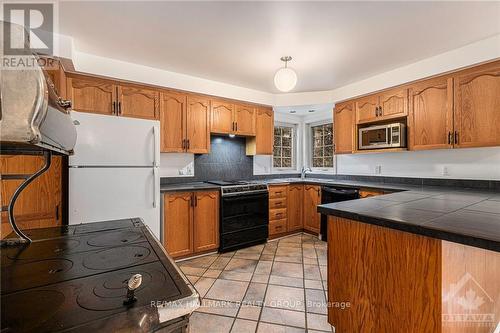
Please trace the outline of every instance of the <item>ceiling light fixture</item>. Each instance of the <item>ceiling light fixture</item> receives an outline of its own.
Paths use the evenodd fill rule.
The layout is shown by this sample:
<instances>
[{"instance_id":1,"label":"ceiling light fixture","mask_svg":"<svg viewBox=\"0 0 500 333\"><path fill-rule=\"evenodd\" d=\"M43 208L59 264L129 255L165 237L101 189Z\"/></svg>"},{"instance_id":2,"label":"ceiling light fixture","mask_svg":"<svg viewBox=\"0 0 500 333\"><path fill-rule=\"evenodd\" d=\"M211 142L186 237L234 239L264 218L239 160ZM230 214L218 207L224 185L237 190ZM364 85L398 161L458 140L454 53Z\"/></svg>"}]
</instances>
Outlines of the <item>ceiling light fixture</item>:
<instances>
[{"instance_id":1,"label":"ceiling light fixture","mask_svg":"<svg viewBox=\"0 0 500 333\"><path fill-rule=\"evenodd\" d=\"M284 56L279 59L285 63L284 67L280 68L276 73L274 77L274 82L277 89L283 92L287 92L293 89L297 82L297 75L293 69L287 67L287 63L292 60L292 56Z\"/></svg>"}]
</instances>

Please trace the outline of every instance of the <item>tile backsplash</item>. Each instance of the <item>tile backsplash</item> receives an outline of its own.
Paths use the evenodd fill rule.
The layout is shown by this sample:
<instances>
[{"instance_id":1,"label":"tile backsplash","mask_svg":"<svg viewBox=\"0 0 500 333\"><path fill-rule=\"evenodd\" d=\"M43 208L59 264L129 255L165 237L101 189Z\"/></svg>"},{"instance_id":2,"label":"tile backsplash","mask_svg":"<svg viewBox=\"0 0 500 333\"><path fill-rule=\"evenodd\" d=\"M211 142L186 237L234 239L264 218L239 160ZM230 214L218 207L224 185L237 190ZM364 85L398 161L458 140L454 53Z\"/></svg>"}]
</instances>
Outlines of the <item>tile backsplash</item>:
<instances>
[{"instance_id":1,"label":"tile backsplash","mask_svg":"<svg viewBox=\"0 0 500 333\"><path fill-rule=\"evenodd\" d=\"M160 164L160 174L162 177L183 178L190 181L223 180L248 179L253 178L253 156L246 156L246 139L241 137L216 136L211 135L211 149L209 154L194 155L192 154L162 154Z\"/></svg>"}]
</instances>

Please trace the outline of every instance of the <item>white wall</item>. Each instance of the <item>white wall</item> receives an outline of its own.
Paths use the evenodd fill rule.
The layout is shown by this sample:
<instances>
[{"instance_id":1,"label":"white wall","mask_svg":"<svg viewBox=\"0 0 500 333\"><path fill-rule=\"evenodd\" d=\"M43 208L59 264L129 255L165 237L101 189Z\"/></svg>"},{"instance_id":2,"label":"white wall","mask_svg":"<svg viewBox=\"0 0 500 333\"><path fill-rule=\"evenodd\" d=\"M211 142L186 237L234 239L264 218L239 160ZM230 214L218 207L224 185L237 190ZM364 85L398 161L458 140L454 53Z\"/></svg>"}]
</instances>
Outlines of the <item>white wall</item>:
<instances>
[{"instance_id":1,"label":"white wall","mask_svg":"<svg viewBox=\"0 0 500 333\"><path fill-rule=\"evenodd\" d=\"M274 95L272 94L224 83L159 69L137 64L75 51L73 56L73 60L76 70L106 76L167 87L183 90L235 99L264 104L272 105L274 101Z\"/></svg>"},{"instance_id":2,"label":"white wall","mask_svg":"<svg viewBox=\"0 0 500 333\"><path fill-rule=\"evenodd\" d=\"M376 175L375 170L376 166L381 166L381 176L419 177L426 178L480 179L493 180L500 180L500 147L493 147L491 148L445 149L424 151L406 152L380 153L357 154L341 155L337 155L337 173L351 175ZM444 173L444 168L448 169L446 175Z\"/></svg>"},{"instance_id":3,"label":"white wall","mask_svg":"<svg viewBox=\"0 0 500 333\"><path fill-rule=\"evenodd\" d=\"M194 176L194 154L184 153L161 153L160 156L160 170L159 168L160 177L190 177Z\"/></svg>"}]
</instances>

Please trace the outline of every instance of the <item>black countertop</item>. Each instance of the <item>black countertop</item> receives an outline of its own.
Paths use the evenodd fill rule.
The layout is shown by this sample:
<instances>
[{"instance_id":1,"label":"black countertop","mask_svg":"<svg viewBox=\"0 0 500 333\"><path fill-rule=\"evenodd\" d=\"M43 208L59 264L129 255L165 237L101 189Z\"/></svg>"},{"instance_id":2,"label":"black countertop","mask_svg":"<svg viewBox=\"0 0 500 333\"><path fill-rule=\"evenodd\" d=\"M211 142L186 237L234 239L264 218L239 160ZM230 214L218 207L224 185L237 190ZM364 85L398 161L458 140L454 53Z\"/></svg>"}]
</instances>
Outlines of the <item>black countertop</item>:
<instances>
[{"instance_id":1,"label":"black countertop","mask_svg":"<svg viewBox=\"0 0 500 333\"><path fill-rule=\"evenodd\" d=\"M270 185L299 183L383 190L393 193L368 198L328 204L318 205L318 213L337 216L386 227L491 250L500 252L500 192L496 191L436 186L424 186L363 181L312 178L280 178L259 180ZM215 185L202 182L192 182L194 183L168 184L161 186L161 192L176 191L190 191L221 188Z\"/></svg>"},{"instance_id":2,"label":"black countertop","mask_svg":"<svg viewBox=\"0 0 500 333\"><path fill-rule=\"evenodd\" d=\"M496 192L436 187L421 187L417 189L408 189L403 192L398 192L374 197L321 205L318 206L318 213L337 216L362 222L386 227L431 237L500 252L500 193Z\"/></svg>"}]
</instances>

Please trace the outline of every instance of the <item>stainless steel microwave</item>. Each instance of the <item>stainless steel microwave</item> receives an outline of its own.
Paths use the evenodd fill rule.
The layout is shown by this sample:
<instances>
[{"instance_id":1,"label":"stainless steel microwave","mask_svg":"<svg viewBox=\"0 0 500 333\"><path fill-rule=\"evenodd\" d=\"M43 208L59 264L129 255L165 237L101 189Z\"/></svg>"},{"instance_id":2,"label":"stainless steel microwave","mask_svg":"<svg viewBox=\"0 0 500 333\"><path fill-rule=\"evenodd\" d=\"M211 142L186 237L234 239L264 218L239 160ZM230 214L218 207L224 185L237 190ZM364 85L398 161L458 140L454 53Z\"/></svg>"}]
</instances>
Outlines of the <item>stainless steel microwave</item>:
<instances>
[{"instance_id":1,"label":"stainless steel microwave","mask_svg":"<svg viewBox=\"0 0 500 333\"><path fill-rule=\"evenodd\" d=\"M359 141L358 147L360 150L365 149L374 149L393 148L406 147L406 125L403 123L393 123L391 124L372 126L359 129L358 137Z\"/></svg>"}]
</instances>

